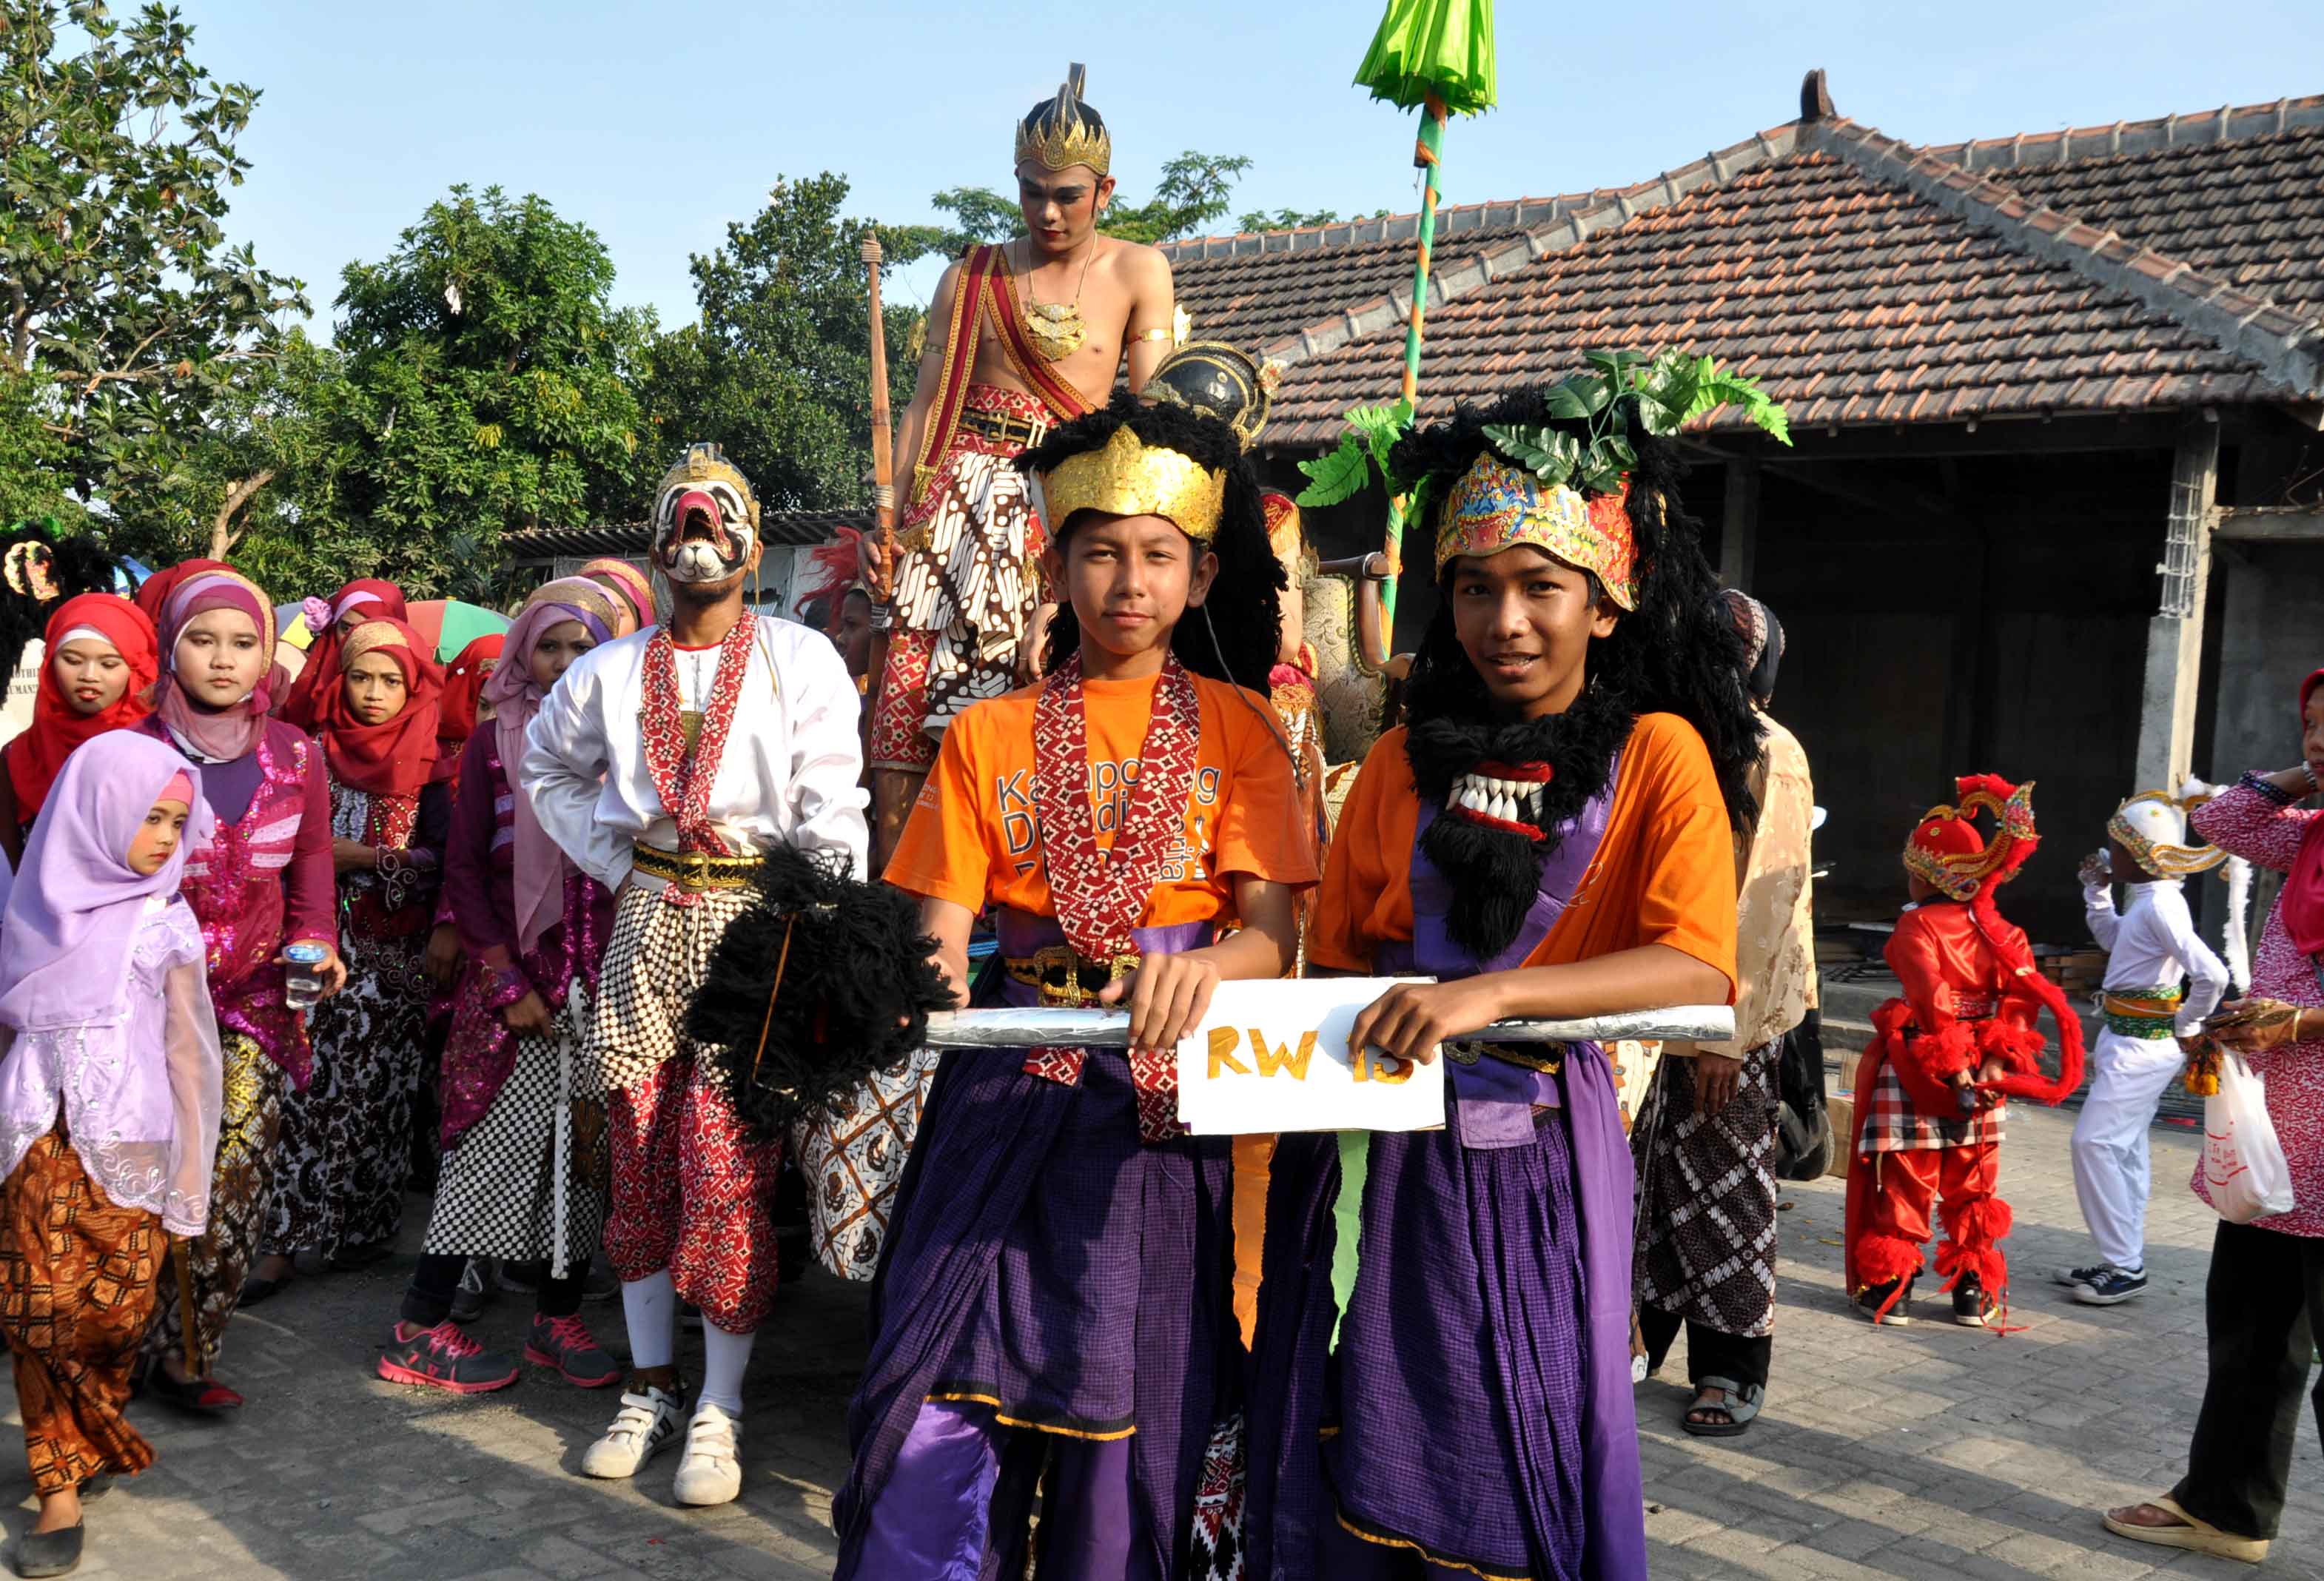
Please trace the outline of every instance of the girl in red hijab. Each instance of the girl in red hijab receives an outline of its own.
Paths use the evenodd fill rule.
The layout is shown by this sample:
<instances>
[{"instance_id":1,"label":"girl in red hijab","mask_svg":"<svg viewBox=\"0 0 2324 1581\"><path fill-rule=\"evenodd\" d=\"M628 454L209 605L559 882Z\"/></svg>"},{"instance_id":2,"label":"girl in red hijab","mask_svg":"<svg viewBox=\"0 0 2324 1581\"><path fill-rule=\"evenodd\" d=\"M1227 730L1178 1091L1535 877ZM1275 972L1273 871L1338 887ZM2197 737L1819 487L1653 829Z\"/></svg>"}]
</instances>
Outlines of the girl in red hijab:
<instances>
[{"instance_id":1,"label":"girl in red hijab","mask_svg":"<svg viewBox=\"0 0 2324 1581\"><path fill-rule=\"evenodd\" d=\"M439 707L438 768L451 784L456 800L458 761L467 740L485 714L483 692L503 652L505 633L494 633L475 638L462 649L447 670Z\"/></svg>"},{"instance_id":2,"label":"girl in red hijab","mask_svg":"<svg viewBox=\"0 0 2324 1581\"><path fill-rule=\"evenodd\" d=\"M25 837L67 756L84 741L106 731L134 724L151 710L145 695L158 676L158 651L153 624L137 606L112 594L90 593L67 599L50 618L44 631L45 656L39 678L31 726L0 751L6 772L0 776L0 843L12 866L21 863Z\"/></svg>"},{"instance_id":3,"label":"girl in red hijab","mask_svg":"<svg viewBox=\"0 0 2324 1581\"><path fill-rule=\"evenodd\" d=\"M374 620L405 621L408 617L404 594L394 583L365 578L347 583L328 601L327 620L316 633L305 663L278 710L279 717L298 728L314 733L320 727L323 701L336 688L345 637L356 624Z\"/></svg>"},{"instance_id":4,"label":"girl in red hijab","mask_svg":"<svg viewBox=\"0 0 2324 1581\"><path fill-rule=\"evenodd\" d=\"M318 699L317 730L328 773L346 987L309 1013L312 1078L284 1102L278 1156L281 1168L262 1259L244 1294L244 1302L265 1299L289 1278L292 1253L316 1250L340 1270L365 1267L393 1251L412 1149L413 1110L424 1068L427 989L420 959L437 898L450 810L447 787L436 773L442 676L423 637L399 619L355 624L338 641L333 685Z\"/></svg>"}]
</instances>

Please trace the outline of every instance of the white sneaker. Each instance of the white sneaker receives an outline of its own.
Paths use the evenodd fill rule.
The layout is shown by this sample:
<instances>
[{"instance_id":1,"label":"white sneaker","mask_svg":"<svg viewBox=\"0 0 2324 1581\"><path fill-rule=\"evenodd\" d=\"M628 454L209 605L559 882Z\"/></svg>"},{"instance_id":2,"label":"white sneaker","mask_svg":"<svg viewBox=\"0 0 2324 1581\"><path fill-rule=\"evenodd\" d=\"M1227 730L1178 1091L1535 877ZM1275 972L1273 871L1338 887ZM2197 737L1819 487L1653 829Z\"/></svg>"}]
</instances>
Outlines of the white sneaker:
<instances>
[{"instance_id":1,"label":"white sneaker","mask_svg":"<svg viewBox=\"0 0 2324 1581\"><path fill-rule=\"evenodd\" d=\"M646 1461L668 1447L678 1432L680 1402L676 1397L649 1384L642 1393L622 1392L621 1410L604 1434L586 1450L581 1465L582 1475L595 1478L618 1479L632 1477Z\"/></svg>"},{"instance_id":2,"label":"white sneaker","mask_svg":"<svg viewBox=\"0 0 2324 1581\"><path fill-rule=\"evenodd\" d=\"M739 1460L740 1420L713 1403L700 1405L688 1428L685 1449L675 1477L673 1493L678 1503L692 1506L710 1506L732 1502L738 1496L742 1482Z\"/></svg>"}]
</instances>

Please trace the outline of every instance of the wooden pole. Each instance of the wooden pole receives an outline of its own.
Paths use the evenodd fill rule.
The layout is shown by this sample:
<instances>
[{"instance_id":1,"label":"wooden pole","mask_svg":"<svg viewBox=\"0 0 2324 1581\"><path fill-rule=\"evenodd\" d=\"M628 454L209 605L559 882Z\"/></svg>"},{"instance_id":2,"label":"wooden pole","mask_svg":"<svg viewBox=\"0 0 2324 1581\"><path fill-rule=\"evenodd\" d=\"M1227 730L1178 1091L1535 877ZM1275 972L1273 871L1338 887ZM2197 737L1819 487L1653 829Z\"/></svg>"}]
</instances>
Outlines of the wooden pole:
<instances>
[{"instance_id":1,"label":"wooden pole","mask_svg":"<svg viewBox=\"0 0 2324 1581\"><path fill-rule=\"evenodd\" d=\"M1425 100L1415 152L1415 164L1424 171L1424 192L1418 224L1416 259L1407 323L1401 389L1402 398L1417 410L1418 379L1436 213L1440 196L1441 150L1449 109L1441 97L1431 93ZM1401 573L1402 499L1397 500L1385 548L1390 572L1381 589L1388 643L1393 649L1397 575Z\"/></svg>"},{"instance_id":2,"label":"wooden pole","mask_svg":"<svg viewBox=\"0 0 2324 1581\"><path fill-rule=\"evenodd\" d=\"M886 604L891 621L897 574L892 437L881 291L882 251L875 230L866 236L860 253L868 271L869 345L875 521L888 578ZM890 621L874 622L869 660L871 687L865 718L875 717L890 643Z\"/></svg>"}]
</instances>

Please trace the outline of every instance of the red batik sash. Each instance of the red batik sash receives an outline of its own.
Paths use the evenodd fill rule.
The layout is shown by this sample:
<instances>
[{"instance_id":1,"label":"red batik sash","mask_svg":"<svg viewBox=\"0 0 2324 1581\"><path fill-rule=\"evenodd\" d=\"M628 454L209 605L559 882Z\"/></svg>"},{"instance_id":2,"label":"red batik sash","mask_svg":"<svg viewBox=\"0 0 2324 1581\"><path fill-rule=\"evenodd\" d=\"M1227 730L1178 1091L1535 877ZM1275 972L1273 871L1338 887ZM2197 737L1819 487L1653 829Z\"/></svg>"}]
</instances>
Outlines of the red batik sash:
<instances>
[{"instance_id":1,"label":"red batik sash","mask_svg":"<svg viewBox=\"0 0 2324 1581\"><path fill-rule=\"evenodd\" d=\"M680 850L728 857L734 855L707 817L711 792L743 686L755 633L755 616L746 609L721 643L709 697L705 701L703 725L693 751L688 754L681 723L682 699L678 685L674 644L666 626L657 627L649 642L643 660L643 744L646 765L662 805L677 827ZM673 884L665 887L665 897L680 905L699 900Z\"/></svg>"},{"instance_id":2,"label":"red batik sash","mask_svg":"<svg viewBox=\"0 0 2324 1581\"><path fill-rule=\"evenodd\" d=\"M1164 863L1179 847L1200 745L1199 698L1192 680L1174 657L1165 658L1126 813L1111 848L1101 847L1096 837L1082 668L1077 655L1046 681L1036 702L1034 800L1051 901L1069 946L1082 957L1101 963L1139 953L1131 930L1144 913ZM1142 1141L1154 1143L1184 1133L1176 1114L1177 1090L1175 1050L1132 1050L1130 1060ZM1028 1074L1076 1086L1088 1051L1081 1049L1034 1049L1023 1067Z\"/></svg>"}]
</instances>

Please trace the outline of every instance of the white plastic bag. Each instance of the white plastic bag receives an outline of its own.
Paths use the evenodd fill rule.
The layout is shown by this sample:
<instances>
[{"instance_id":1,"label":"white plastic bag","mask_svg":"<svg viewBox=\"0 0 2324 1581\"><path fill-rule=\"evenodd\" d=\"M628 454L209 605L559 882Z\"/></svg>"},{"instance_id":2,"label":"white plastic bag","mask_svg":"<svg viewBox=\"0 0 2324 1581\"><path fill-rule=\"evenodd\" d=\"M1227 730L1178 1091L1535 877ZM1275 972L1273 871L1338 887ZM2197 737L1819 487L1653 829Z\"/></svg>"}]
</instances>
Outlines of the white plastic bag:
<instances>
[{"instance_id":1,"label":"white plastic bag","mask_svg":"<svg viewBox=\"0 0 2324 1581\"><path fill-rule=\"evenodd\" d=\"M2294 1204L2288 1163L2266 1110L2264 1079L2238 1057L2231 1054L2222 1059L2218 1092L2206 1098L2203 1177L2209 1203L2224 1220L2240 1225L2289 1211Z\"/></svg>"}]
</instances>

